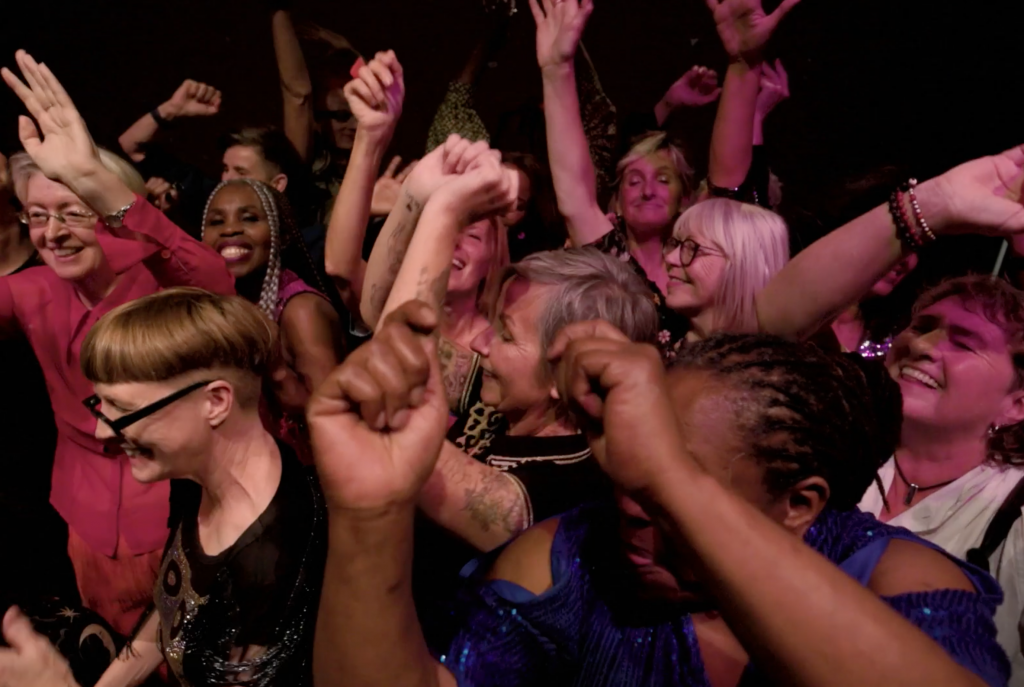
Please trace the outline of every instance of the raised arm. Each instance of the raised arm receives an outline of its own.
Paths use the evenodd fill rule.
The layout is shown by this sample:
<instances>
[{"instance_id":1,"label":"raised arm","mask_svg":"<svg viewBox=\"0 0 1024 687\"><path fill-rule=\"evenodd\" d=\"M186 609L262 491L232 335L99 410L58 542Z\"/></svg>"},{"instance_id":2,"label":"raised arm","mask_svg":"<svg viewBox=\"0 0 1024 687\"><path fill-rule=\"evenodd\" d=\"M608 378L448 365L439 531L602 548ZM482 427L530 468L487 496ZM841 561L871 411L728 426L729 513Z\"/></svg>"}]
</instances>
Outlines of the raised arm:
<instances>
[{"instance_id":1,"label":"raised arm","mask_svg":"<svg viewBox=\"0 0 1024 687\"><path fill-rule=\"evenodd\" d=\"M711 187L727 190L738 189L745 181L751 165L756 105L760 88L762 55L764 47L781 20L800 0L786 0L769 16L761 9L761 0L706 0L712 11L718 32L730 60L726 74L712 135L708 180Z\"/></svg>"},{"instance_id":2,"label":"raised arm","mask_svg":"<svg viewBox=\"0 0 1024 687\"><path fill-rule=\"evenodd\" d=\"M570 238L575 247L593 243L611 230L612 225L598 204L596 175L581 117L574 65L574 57L586 23L593 9L593 0L564 0L555 4L550 0L530 0L530 7L537 25L537 55L542 74L545 116L549 159L559 210L566 220Z\"/></svg>"},{"instance_id":3,"label":"raised arm","mask_svg":"<svg viewBox=\"0 0 1024 687\"><path fill-rule=\"evenodd\" d=\"M599 328L612 329L605 323L585 323L565 329L555 346L560 355L560 388L598 422L590 439L596 457L618 486L636 499L674 543L718 603L723 617L758 667L776 684L800 686L823 685L979 685L981 680L953 661L941 646L889 607L883 600L703 470L688 452L674 413L660 358L654 348L630 343L618 332L602 333Z\"/></svg>"},{"instance_id":4,"label":"raised arm","mask_svg":"<svg viewBox=\"0 0 1024 687\"><path fill-rule=\"evenodd\" d=\"M393 52L379 53L371 62L360 69L359 76L344 87L346 97L358 124L349 163L333 209L327 231L325 250L325 269L334 281L345 305L352 313L359 310L367 264L362 258L362 249L379 167L401 115L405 91L402 67Z\"/></svg>"},{"instance_id":5,"label":"raised arm","mask_svg":"<svg viewBox=\"0 0 1024 687\"><path fill-rule=\"evenodd\" d=\"M290 12L285 9L274 9L271 19L272 36L282 95L283 107L284 132L304 161L308 161L312 153L312 144L314 124L313 86L299 40L292 22Z\"/></svg>"},{"instance_id":6,"label":"raised arm","mask_svg":"<svg viewBox=\"0 0 1024 687\"><path fill-rule=\"evenodd\" d=\"M152 111L144 115L127 129L118 139L120 147L131 160L137 163L142 162L146 156L145 146L157 136L161 126L181 117L210 116L219 113L222 97L221 92L213 87L190 79L183 82L169 100L159 105Z\"/></svg>"},{"instance_id":7,"label":"raised arm","mask_svg":"<svg viewBox=\"0 0 1024 687\"><path fill-rule=\"evenodd\" d=\"M445 154L451 154L456 148L469 148L470 142L453 135L445 145L436 149L420 160L404 181L398 203L387 219L373 247L366 269L360 307L361 316L367 326L374 328L379 320L404 260L415 229L419 221L425 205L435 190L452 178L452 173L444 169Z\"/></svg>"},{"instance_id":8,"label":"raised arm","mask_svg":"<svg viewBox=\"0 0 1024 687\"><path fill-rule=\"evenodd\" d=\"M61 182L93 209L115 238L100 237L107 257L116 270L122 270L142 260L162 286L190 285L221 293L233 293L233 281L221 258L208 247L191 238L141 197L137 197L117 176L104 167L84 121L61 84L45 65L40 65L24 51L19 51L16 59L30 87L5 68L2 73L4 79L23 102L38 125L23 115L19 120L19 134L26 151L47 177Z\"/></svg>"},{"instance_id":9,"label":"raised arm","mask_svg":"<svg viewBox=\"0 0 1024 687\"><path fill-rule=\"evenodd\" d=\"M720 97L722 90L718 84L718 75L714 70L701 66L694 66L670 86L664 95L654 107L654 114L658 127L663 126L672 112L681 107L699 107L712 103Z\"/></svg>"},{"instance_id":10,"label":"raised arm","mask_svg":"<svg viewBox=\"0 0 1024 687\"><path fill-rule=\"evenodd\" d=\"M475 220L500 216L514 208L518 191L518 177L515 172L502 166L500 153L492 150L482 141L467 145L467 141L453 137L445 145L442 171L449 177L431 196L416 227L406 256L401 266L382 313L382 318L407 301L416 299L427 303L441 315L456 241L460 232Z\"/></svg>"},{"instance_id":11,"label":"raised arm","mask_svg":"<svg viewBox=\"0 0 1024 687\"><path fill-rule=\"evenodd\" d=\"M887 206L881 206L820 239L795 257L756 297L757 325L761 331L791 338L806 338L856 302L903 257L905 248ZM978 159L964 164L918 186L916 193L923 216L935 234L979 233L1010 238L1024 231L1024 210L1020 203L1024 164L1024 147L1017 147L998 155ZM913 223L912 209L905 199L905 211Z\"/></svg>"},{"instance_id":12,"label":"raised arm","mask_svg":"<svg viewBox=\"0 0 1024 687\"><path fill-rule=\"evenodd\" d=\"M396 685L454 685L454 679L430 657L416 614L411 588L413 523L417 493L432 471L445 434L447 412L432 332L438 321L434 310L423 303L410 303L393 313L370 341L354 351L315 393L307 413L317 466L326 499L329 522L329 544L314 645L314 677L317 687L392 687Z\"/></svg>"}]
</instances>

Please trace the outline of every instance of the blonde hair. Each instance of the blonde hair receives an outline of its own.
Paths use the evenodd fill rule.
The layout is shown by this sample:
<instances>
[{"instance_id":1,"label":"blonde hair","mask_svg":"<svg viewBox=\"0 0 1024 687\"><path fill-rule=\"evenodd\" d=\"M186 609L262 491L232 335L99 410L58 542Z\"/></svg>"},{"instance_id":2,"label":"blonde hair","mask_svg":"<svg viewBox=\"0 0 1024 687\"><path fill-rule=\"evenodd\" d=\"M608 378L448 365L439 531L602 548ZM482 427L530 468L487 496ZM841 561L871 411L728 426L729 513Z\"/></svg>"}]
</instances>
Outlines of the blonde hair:
<instances>
[{"instance_id":1,"label":"blonde hair","mask_svg":"<svg viewBox=\"0 0 1024 687\"><path fill-rule=\"evenodd\" d=\"M147 194L144 179L131 163L105 148L99 147L98 151L101 164L109 171L115 175L134 193L144 198ZM9 160L11 176L13 180L16 196L22 204L26 204L27 185L30 178L34 175L43 172L27 152L20 152L11 156Z\"/></svg>"},{"instance_id":2,"label":"blonde hair","mask_svg":"<svg viewBox=\"0 0 1024 687\"><path fill-rule=\"evenodd\" d=\"M728 261L714 300L714 307L718 316L714 331L741 333L756 329L756 296L785 265L789 259L789 245L788 230L784 220L775 213L755 205L724 198L712 198L690 207L678 219L673 230L673 236L678 239L696 232L706 241L714 244L726 254Z\"/></svg>"},{"instance_id":3,"label":"blonde hair","mask_svg":"<svg viewBox=\"0 0 1024 687\"><path fill-rule=\"evenodd\" d=\"M112 384L135 382L163 382L192 372L213 369L232 371L240 405L250 407L259 401L261 381L277 354L277 327L256 306L239 296L222 296L192 287L179 287L166 290L123 304L105 315L94 325L83 342L80 359L84 376L93 383Z\"/></svg>"},{"instance_id":4,"label":"blonde hair","mask_svg":"<svg viewBox=\"0 0 1024 687\"><path fill-rule=\"evenodd\" d=\"M505 272L510 262L507 226L500 219L491 219L491 225L495 229L494 238L494 249L488 271L480 287L477 302L477 309L482 314L487 315L491 312L503 285Z\"/></svg>"},{"instance_id":5,"label":"blonde hair","mask_svg":"<svg viewBox=\"0 0 1024 687\"><path fill-rule=\"evenodd\" d=\"M666 132L650 132L637 139L630 149L617 165L615 186L617 194L627 168L639 160L662 151L666 152L681 181L682 191L681 202L688 201L693 195L696 189L694 171L687 161L681 148L673 143Z\"/></svg>"}]
</instances>

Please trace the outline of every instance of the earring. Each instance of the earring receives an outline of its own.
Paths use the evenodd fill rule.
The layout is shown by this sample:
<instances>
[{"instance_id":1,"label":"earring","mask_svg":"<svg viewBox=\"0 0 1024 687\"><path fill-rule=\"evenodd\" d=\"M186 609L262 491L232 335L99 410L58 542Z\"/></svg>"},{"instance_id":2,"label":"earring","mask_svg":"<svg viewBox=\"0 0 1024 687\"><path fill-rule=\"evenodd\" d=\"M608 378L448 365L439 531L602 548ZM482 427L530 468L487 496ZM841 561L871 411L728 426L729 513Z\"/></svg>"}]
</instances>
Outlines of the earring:
<instances>
[{"instance_id":1,"label":"earring","mask_svg":"<svg viewBox=\"0 0 1024 687\"><path fill-rule=\"evenodd\" d=\"M991 437L995 436L996 433L1001 430L1001 426L994 423L988 428L988 436Z\"/></svg>"}]
</instances>

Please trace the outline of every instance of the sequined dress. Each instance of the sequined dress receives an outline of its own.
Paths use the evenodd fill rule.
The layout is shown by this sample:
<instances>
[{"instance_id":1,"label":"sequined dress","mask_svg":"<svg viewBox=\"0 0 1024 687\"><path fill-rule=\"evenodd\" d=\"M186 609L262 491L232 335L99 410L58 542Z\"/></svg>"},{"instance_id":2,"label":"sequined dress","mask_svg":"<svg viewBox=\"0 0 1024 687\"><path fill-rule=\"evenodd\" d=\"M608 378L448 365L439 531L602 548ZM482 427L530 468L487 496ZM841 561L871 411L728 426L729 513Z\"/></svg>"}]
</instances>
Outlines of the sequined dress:
<instances>
[{"instance_id":1,"label":"sequined dress","mask_svg":"<svg viewBox=\"0 0 1024 687\"><path fill-rule=\"evenodd\" d=\"M591 506L563 515L551 549L553 587L539 597L507 581L483 581L482 565L466 566L467 586L452 615L453 640L438 644L441 637L432 637L435 653L463 686L509 687L527 685L572 685L592 687L710 687L691 617L686 614L664 614L656 620L637 618L637 604L622 593L625 569L615 553L616 513L608 506ZM994 613L1003 596L993 578L964 563L955 561L980 592L976 594L961 590L943 590L886 597L885 602L940 644L953 659L992 685L1006 685L1010 665L995 640ZM884 525L865 513L824 511L806 534L805 542L865 585L889 540L902 538L935 548L904 529ZM771 684L749 664L739 684L743 686Z\"/></svg>"},{"instance_id":2,"label":"sequined dress","mask_svg":"<svg viewBox=\"0 0 1024 687\"><path fill-rule=\"evenodd\" d=\"M203 553L198 534L199 485L191 482L175 482L172 487L172 534L153 593L160 620L159 644L169 667L183 687L229 684L263 687L282 685L304 687L312 685L312 646L326 553L326 519L322 495L313 472L302 466L287 445L277 442L282 456L282 480L269 506L229 549L212 557Z\"/></svg>"}]
</instances>

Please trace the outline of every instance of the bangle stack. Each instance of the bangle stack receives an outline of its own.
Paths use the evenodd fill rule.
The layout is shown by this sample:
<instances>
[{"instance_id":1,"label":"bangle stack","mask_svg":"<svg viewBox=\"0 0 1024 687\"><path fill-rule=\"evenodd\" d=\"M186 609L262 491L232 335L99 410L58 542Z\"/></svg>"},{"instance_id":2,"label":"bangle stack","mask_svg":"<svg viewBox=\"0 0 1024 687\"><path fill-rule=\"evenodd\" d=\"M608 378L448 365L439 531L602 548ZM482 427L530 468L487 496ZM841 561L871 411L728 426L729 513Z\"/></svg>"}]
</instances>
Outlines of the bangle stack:
<instances>
[{"instance_id":1,"label":"bangle stack","mask_svg":"<svg viewBox=\"0 0 1024 687\"><path fill-rule=\"evenodd\" d=\"M889 204L890 213L896 226L899 237L903 243L913 250L918 250L928 243L934 242L937 238L925 219L922 212L916 196L915 189L918 183L917 179L912 178L894 190L890 197ZM908 215L904 202L905 198L909 199L912 216Z\"/></svg>"}]
</instances>

